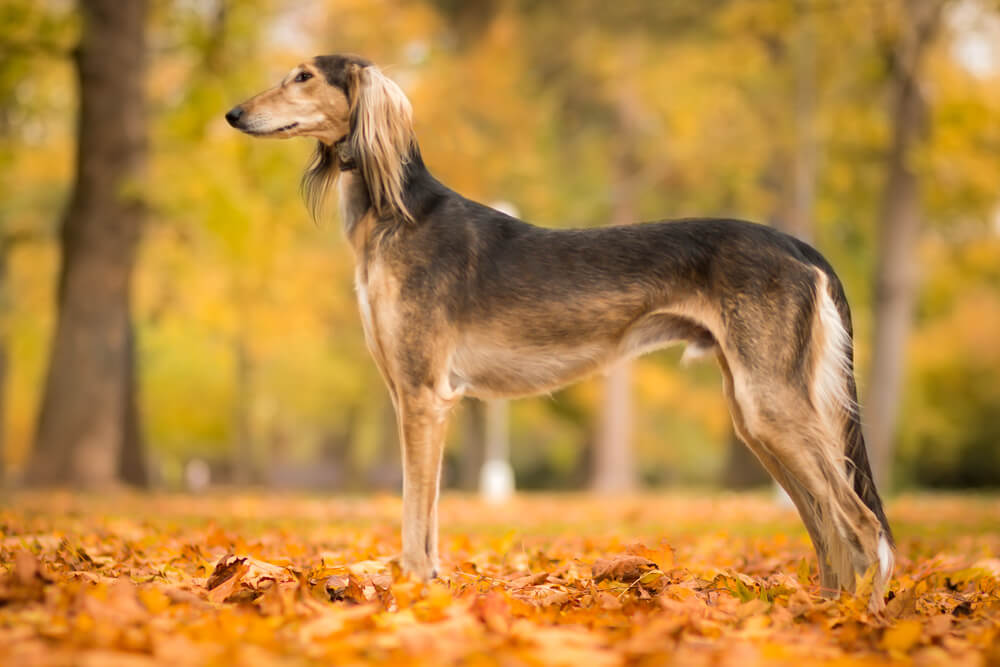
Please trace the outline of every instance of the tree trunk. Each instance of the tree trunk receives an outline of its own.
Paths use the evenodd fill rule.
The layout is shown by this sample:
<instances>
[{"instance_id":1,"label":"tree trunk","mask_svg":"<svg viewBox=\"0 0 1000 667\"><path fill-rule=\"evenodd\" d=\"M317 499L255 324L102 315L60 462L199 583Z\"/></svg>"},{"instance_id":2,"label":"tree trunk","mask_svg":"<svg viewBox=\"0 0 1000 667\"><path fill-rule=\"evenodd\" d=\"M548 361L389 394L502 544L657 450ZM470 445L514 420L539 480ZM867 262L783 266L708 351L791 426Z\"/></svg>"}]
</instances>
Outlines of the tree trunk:
<instances>
[{"instance_id":1,"label":"tree trunk","mask_svg":"<svg viewBox=\"0 0 1000 667\"><path fill-rule=\"evenodd\" d=\"M486 436L486 404L481 400L469 398L464 401L461 423L461 448L457 486L461 490L471 492L478 488L481 469L485 460Z\"/></svg>"},{"instance_id":2,"label":"tree trunk","mask_svg":"<svg viewBox=\"0 0 1000 667\"><path fill-rule=\"evenodd\" d=\"M914 149L926 132L926 104L920 86L922 60L940 19L941 0L911 0L905 3L898 40L889 46L889 117L892 124L892 136L886 159L886 182L882 200L875 274L874 317L874 334L871 365L864 404L867 442L876 483L884 489L889 483L891 458L905 363L905 356L917 286L917 245L921 224L921 211L919 185L912 163Z\"/></svg>"},{"instance_id":3,"label":"tree trunk","mask_svg":"<svg viewBox=\"0 0 1000 667\"><path fill-rule=\"evenodd\" d=\"M126 333L126 365L124 375L123 409L124 415L123 436L119 472L120 479L129 485L146 489L150 484L149 474L146 457L146 448L139 408L139 388L137 379L135 329L132 323L128 321Z\"/></svg>"},{"instance_id":4,"label":"tree trunk","mask_svg":"<svg viewBox=\"0 0 1000 667\"><path fill-rule=\"evenodd\" d=\"M505 399L486 400L484 425L485 429L485 442L484 463L481 469L479 488L481 497L489 503L503 503L510 499L515 490L514 472L510 462L509 415L509 401Z\"/></svg>"},{"instance_id":5,"label":"tree trunk","mask_svg":"<svg viewBox=\"0 0 1000 667\"><path fill-rule=\"evenodd\" d=\"M58 313L34 447L25 478L31 484L70 483L83 486L102 486L117 479L125 426L125 384L129 350L127 341L130 312L130 280L145 210L138 187L144 180L147 141L144 102L146 0L82 0L83 32L75 57L80 95L75 187L61 227L62 260L57 301Z\"/></svg>"},{"instance_id":6,"label":"tree trunk","mask_svg":"<svg viewBox=\"0 0 1000 667\"><path fill-rule=\"evenodd\" d=\"M383 390L380 402L378 432L376 449L377 453L376 458L369 473L369 484L374 489L398 492L402 486L401 452L397 417L392 400L387 390Z\"/></svg>"},{"instance_id":7,"label":"tree trunk","mask_svg":"<svg viewBox=\"0 0 1000 667\"><path fill-rule=\"evenodd\" d=\"M233 443L231 451L232 459L233 482L239 485L248 485L257 482L251 423L251 414L252 394L251 389L252 375L251 362L246 339L246 317L241 315L239 329L233 342L233 350L236 374L235 381L235 394L233 408Z\"/></svg>"},{"instance_id":8,"label":"tree trunk","mask_svg":"<svg viewBox=\"0 0 1000 667\"><path fill-rule=\"evenodd\" d=\"M604 382L599 427L595 443L593 476L591 486L596 491L604 493L619 493L632 491L637 487L638 477L633 451L632 434L631 362L622 361L611 367ZM618 148L615 165L612 224L625 225L635 222L635 194L639 165L636 149L639 125L639 101L633 88L625 81L616 106ZM636 54L629 53L628 61L637 61Z\"/></svg>"},{"instance_id":9,"label":"tree trunk","mask_svg":"<svg viewBox=\"0 0 1000 667\"><path fill-rule=\"evenodd\" d=\"M818 145L815 128L816 64L813 19L807 10L799 18L792 51L793 63L793 126L795 130L791 149L777 149L773 155L769 171L773 176L768 179L770 186L777 191L779 201L770 223L776 228L811 244L814 236L814 214L818 159ZM747 446L732 431L728 453L723 473L723 482L728 488L745 489L763 486L773 480ZM771 64L777 68L789 66L786 60L773 58Z\"/></svg>"},{"instance_id":10,"label":"tree trunk","mask_svg":"<svg viewBox=\"0 0 1000 667\"><path fill-rule=\"evenodd\" d=\"M604 382L601 419L594 454L594 466L592 484L592 490L603 493L628 493L637 487L637 475L631 440L632 424L631 362L620 362L611 369Z\"/></svg>"},{"instance_id":11,"label":"tree trunk","mask_svg":"<svg viewBox=\"0 0 1000 667\"><path fill-rule=\"evenodd\" d=\"M4 486L6 471L6 445L5 435L6 413L6 394L9 365L8 342L8 316L9 308L7 278L8 280L8 259L9 245L6 240L0 239L0 487Z\"/></svg>"},{"instance_id":12,"label":"tree trunk","mask_svg":"<svg viewBox=\"0 0 1000 667\"><path fill-rule=\"evenodd\" d=\"M814 26L811 15L807 10L799 19L795 36L794 65L794 125L795 131L792 164L792 189L788 213L777 223L778 228L808 243L812 243L814 235L814 212L817 175L818 147L815 129L816 119L815 107L817 90L816 83L816 62Z\"/></svg>"},{"instance_id":13,"label":"tree trunk","mask_svg":"<svg viewBox=\"0 0 1000 667\"><path fill-rule=\"evenodd\" d=\"M729 489L742 490L762 487L771 482L771 477L748 447L736 435L732 429L729 436L729 445L722 475L722 484Z\"/></svg>"}]
</instances>

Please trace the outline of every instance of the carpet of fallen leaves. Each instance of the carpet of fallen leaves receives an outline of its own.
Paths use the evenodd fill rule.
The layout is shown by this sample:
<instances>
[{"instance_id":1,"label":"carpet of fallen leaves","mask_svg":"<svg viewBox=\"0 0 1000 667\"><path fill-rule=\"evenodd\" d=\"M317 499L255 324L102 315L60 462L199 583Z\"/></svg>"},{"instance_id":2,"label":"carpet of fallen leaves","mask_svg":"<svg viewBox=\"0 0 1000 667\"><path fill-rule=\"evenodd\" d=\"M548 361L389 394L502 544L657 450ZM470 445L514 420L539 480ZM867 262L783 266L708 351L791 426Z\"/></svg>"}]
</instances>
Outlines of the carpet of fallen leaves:
<instances>
[{"instance_id":1,"label":"carpet of fallen leaves","mask_svg":"<svg viewBox=\"0 0 1000 667\"><path fill-rule=\"evenodd\" d=\"M14 665L363 664L642 665L867 664L1000 664L1000 499L994 496L910 496L889 503L898 541L897 567L884 615L869 614L863 597L823 598L809 542L794 513L766 495L652 495L623 499L546 495L521 497L502 507L490 507L471 497L446 496L441 509L442 578L428 584L409 579L397 567L400 502L397 497L330 498L265 494L225 494L207 496L81 495L61 493L7 495L0 510L0 663Z\"/></svg>"}]
</instances>

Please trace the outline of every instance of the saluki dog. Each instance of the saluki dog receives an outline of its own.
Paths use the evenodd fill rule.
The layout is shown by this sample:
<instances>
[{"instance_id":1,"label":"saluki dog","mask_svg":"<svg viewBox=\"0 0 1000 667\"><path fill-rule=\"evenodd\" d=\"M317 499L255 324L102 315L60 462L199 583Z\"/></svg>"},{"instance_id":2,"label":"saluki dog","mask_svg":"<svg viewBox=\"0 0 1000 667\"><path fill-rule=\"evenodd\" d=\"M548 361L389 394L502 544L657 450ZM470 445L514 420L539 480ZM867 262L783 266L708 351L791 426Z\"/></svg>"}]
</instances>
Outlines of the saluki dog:
<instances>
[{"instance_id":1,"label":"saluki dog","mask_svg":"<svg viewBox=\"0 0 1000 667\"><path fill-rule=\"evenodd\" d=\"M314 216L321 214L327 194L336 183L342 223L356 263L356 288L366 343L387 385L396 411L404 467L401 565L425 580L438 575L437 508L446 417L461 397L511 397L550 392L610 364L679 342L716 355L736 432L793 500L817 552L822 589L854 591L857 577L872 577L871 607L878 610L893 566L893 539L868 462L856 397L851 317L842 285L827 261L813 247L766 226L731 219L691 219L599 228L559 230L537 227L460 196L435 179L426 168L414 134L411 105L402 90L369 61L352 55L319 56L292 69L278 85L231 109L225 117L233 127L257 137L311 137L317 140L315 155L302 180L303 195Z\"/></svg>"}]
</instances>

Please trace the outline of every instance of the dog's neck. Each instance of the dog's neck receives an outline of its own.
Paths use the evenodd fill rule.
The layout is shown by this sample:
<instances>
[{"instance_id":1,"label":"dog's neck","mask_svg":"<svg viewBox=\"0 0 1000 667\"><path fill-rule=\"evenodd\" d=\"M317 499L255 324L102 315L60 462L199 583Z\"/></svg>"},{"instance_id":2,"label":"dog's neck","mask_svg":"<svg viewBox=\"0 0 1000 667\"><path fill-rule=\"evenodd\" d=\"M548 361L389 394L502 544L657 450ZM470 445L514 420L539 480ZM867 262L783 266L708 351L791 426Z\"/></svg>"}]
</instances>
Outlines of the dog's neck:
<instances>
[{"instance_id":1,"label":"dog's neck","mask_svg":"<svg viewBox=\"0 0 1000 667\"><path fill-rule=\"evenodd\" d=\"M386 217L376 216L372 203L371 194L365 179L364 171L353 155L350 142L342 141L332 146L337 162L338 195L341 218L347 238L356 246L358 236L377 233L384 234L401 226L408 226L416 222L406 222L394 216ZM403 195L412 214L430 205L429 201L440 196L441 192L446 190L426 169L418 149L415 145L406 165L404 176L405 182Z\"/></svg>"},{"instance_id":2,"label":"dog's neck","mask_svg":"<svg viewBox=\"0 0 1000 667\"><path fill-rule=\"evenodd\" d=\"M359 224L371 212L371 200L366 184L353 154L349 140L345 137L332 146L337 160L337 168L339 172L337 183L340 215L346 236L355 252L356 256L360 257L364 243L360 237L365 235L364 225Z\"/></svg>"},{"instance_id":3,"label":"dog's neck","mask_svg":"<svg viewBox=\"0 0 1000 667\"><path fill-rule=\"evenodd\" d=\"M368 190L360 171L355 168L341 171L337 184L340 214L346 237L355 246L361 220L371 213L371 205Z\"/></svg>"}]
</instances>

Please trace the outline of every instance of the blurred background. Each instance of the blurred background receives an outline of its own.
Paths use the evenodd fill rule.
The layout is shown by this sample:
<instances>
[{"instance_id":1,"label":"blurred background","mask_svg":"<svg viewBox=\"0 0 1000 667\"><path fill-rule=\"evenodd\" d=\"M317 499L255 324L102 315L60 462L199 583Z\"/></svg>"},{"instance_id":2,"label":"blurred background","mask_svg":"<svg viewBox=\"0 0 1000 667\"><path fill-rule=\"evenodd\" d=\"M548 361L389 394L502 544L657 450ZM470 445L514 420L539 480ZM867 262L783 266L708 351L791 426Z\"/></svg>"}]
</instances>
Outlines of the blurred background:
<instances>
[{"instance_id":1,"label":"blurred background","mask_svg":"<svg viewBox=\"0 0 1000 667\"><path fill-rule=\"evenodd\" d=\"M364 345L352 284L353 264L336 218L312 223L298 195L298 179L313 148L310 141L257 142L228 128L222 114L315 53L356 52L379 63L410 97L424 158L436 177L463 194L547 226L593 226L685 216L730 216L766 222L815 244L839 270L853 309L863 417L877 476L891 487L1000 487L1000 4L994 0L545 0L4 0L0 5L0 409L2 478L8 485L63 484L91 487L118 483L173 489L242 484L355 492L399 488L398 447L391 403ZM680 350L667 350L550 396L491 405L464 400L450 429L445 478L447 487L477 489L486 453L511 463L518 488L629 490L660 486L743 487L768 484L752 456L734 440L714 361L680 368Z\"/></svg>"}]
</instances>

